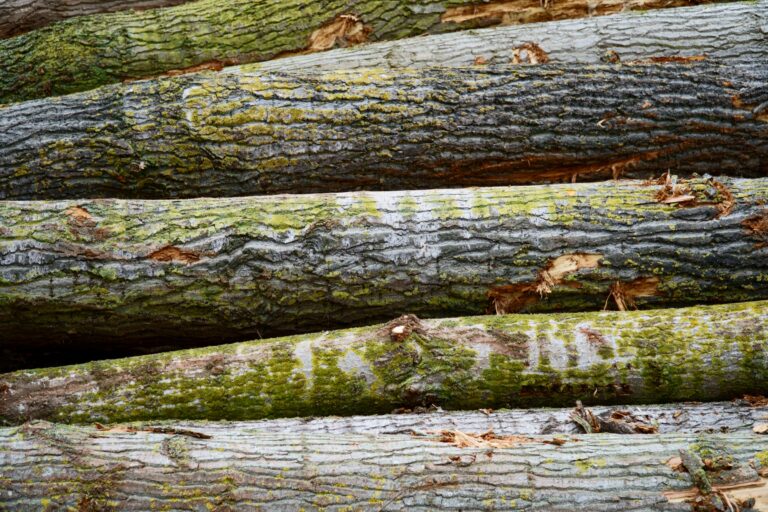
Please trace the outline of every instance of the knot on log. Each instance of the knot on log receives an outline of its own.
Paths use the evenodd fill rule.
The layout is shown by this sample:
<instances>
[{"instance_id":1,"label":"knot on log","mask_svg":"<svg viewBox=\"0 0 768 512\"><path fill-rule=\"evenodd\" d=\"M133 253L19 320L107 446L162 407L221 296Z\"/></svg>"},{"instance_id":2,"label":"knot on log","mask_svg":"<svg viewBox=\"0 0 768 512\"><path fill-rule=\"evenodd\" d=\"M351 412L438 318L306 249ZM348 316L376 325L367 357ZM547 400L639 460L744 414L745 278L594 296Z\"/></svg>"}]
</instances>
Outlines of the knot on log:
<instances>
[{"instance_id":1,"label":"knot on log","mask_svg":"<svg viewBox=\"0 0 768 512\"><path fill-rule=\"evenodd\" d=\"M408 338L413 333L423 335L425 334L425 330L420 320L416 315L406 314L390 322L385 326L390 339L394 342L401 342Z\"/></svg>"}]
</instances>

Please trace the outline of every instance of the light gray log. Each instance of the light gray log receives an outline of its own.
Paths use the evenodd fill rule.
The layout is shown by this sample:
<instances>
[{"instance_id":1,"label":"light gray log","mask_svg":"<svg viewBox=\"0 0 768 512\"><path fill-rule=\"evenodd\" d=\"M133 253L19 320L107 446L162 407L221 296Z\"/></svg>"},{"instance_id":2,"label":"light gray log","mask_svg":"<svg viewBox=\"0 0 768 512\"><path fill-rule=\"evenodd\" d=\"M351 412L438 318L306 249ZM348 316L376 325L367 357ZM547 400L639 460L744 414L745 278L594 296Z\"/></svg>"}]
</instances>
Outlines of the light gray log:
<instances>
[{"instance_id":1,"label":"light gray log","mask_svg":"<svg viewBox=\"0 0 768 512\"><path fill-rule=\"evenodd\" d=\"M546 444L553 436L535 438L503 448L486 447L461 448L429 437L304 434L299 430L280 433L264 433L241 428L211 429L212 438L145 432L101 431L91 427L70 427L36 423L13 429L0 429L1 507L20 511L70 507L91 510L118 508L122 510L254 510L287 511L324 509L329 511L539 510L548 512L580 509L602 511L691 511L678 493L690 490L693 481L688 473L676 471L668 461L683 453L692 458L728 456L733 470L706 471L700 476L715 486L743 486L726 492L734 499L757 498L760 508L766 503L766 484L755 472L765 468L768 437L745 433L704 436L674 434L659 436L592 435L568 438L562 446Z\"/></svg>"},{"instance_id":2,"label":"light gray log","mask_svg":"<svg viewBox=\"0 0 768 512\"><path fill-rule=\"evenodd\" d=\"M754 1L624 13L611 16L586 18L527 25L489 28L379 43L264 61L258 68L265 71L314 73L322 71L363 68L397 68L507 64L514 62L515 52L520 52L519 59L523 64L531 62L522 51L527 44L534 43L546 54L550 63L574 62L596 64L614 57L607 52L614 52L623 63L656 57L691 57L704 56L708 59L729 62L740 60L764 61L768 59L768 0ZM241 67L224 68L224 73L242 73Z\"/></svg>"},{"instance_id":3,"label":"light gray log","mask_svg":"<svg viewBox=\"0 0 768 512\"><path fill-rule=\"evenodd\" d=\"M216 422L182 421L167 424L195 431L203 425L208 434L218 437L217 432L231 429L278 433L299 432L306 434L344 435L423 434L444 429L468 432L485 432L490 430L499 435L522 435L577 434L584 431L570 418L574 408L544 409L504 409L493 411L435 411L366 416L290 418L243 422ZM637 418L643 419L647 424L656 426L660 434L681 433L706 433L751 432L755 425L768 422L768 406L752 406L742 399L728 402L696 403L692 402L659 405L595 406L589 408L593 414L608 418L613 411L628 411ZM155 422L150 425L166 425L166 422Z\"/></svg>"}]
</instances>

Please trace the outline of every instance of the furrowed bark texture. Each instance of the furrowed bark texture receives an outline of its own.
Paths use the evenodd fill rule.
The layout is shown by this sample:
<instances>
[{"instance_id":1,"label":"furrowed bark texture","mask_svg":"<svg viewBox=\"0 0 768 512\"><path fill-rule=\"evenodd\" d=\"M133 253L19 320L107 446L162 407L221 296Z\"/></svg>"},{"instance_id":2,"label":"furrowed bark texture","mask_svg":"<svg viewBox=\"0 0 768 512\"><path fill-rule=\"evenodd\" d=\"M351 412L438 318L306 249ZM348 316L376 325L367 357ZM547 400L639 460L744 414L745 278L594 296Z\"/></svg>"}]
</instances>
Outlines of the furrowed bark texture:
<instances>
[{"instance_id":1,"label":"furrowed bark texture","mask_svg":"<svg viewBox=\"0 0 768 512\"><path fill-rule=\"evenodd\" d=\"M583 177L595 179L620 174L644 177L663 172L728 174L745 176L768 175L768 67L761 63L727 66L713 63L586 67L577 65L511 67L492 69L433 69L402 72L361 71L295 76L245 71L241 74L198 74L110 87L87 93L0 108L0 198L32 199L82 197L130 197L151 198L346 191L353 189L402 189L562 181Z\"/></svg>"},{"instance_id":2,"label":"furrowed bark texture","mask_svg":"<svg viewBox=\"0 0 768 512\"><path fill-rule=\"evenodd\" d=\"M6 348L13 343L33 349L63 341L129 346L137 342L230 341L385 321L406 312L424 316L475 315L490 312L586 311L620 307L658 307L768 299L768 264L765 229L768 179L711 181L699 179L688 184L695 208L657 202L658 186L635 181L562 185L399 192L370 192L177 201L96 200L0 203L0 334ZM731 202L730 213L720 213Z\"/></svg>"},{"instance_id":3,"label":"furrowed bark texture","mask_svg":"<svg viewBox=\"0 0 768 512\"><path fill-rule=\"evenodd\" d=\"M169 419L254 419L278 417L388 413L396 408L434 405L455 409L572 405L577 399L589 403L646 403L689 400L715 400L768 392L768 311L764 302L639 312L609 312L534 316L513 315L420 321L409 315L385 325L175 352L47 369L24 370L0 376L3 400L0 404L0 417L6 424L44 418L64 422L106 422ZM399 327L405 329L399 337L392 337Z\"/></svg>"},{"instance_id":4,"label":"furrowed bark texture","mask_svg":"<svg viewBox=\"0 0 768 512\"><path fill-rule=\"evenodd\" d=\"M275 433L296 432L302 433L383 435L400 434L424 434L445 429L481 433L491 430L498 436L518 435L574 434L584 433L570 417L573 408L556 409L507 409L489 412L465 411L449 411L344 417L325 417L277 419L246 422L204 423L207 433L219 437L215 430L244 429ZM638 418L643 418L650 424L657 425L659 433L708 433L749 432L756 424L765 422L768 406L751 407L746 401L737 400L732 402L692 403L611 407L590 407L594 415L607 416L616 411L628 411ZM196 431L201 427L200 421L177 421L173 426ZM151 425L166 425L163 421Z\"/></svg>"},{"instance_id":5,"label":"furrowed bark texture","mask_svg":"<svg viewBox=\"0 0 768 512\"><path fill-rule=\"evenodd\" d=\"M8 38L68 18L99 13L129 10L139 10L177 5L189 0L0 0L0 38Z\"/></svg>"},{"instance_id":6,"label":"furrowed bark texture","mask_svg":"<svg viewBox=\"0 0 768 512\"><path fill-rule=\"evenodd\" d=\"M91 427L77 427L36 423L24 427L0 429L2 479L5 491L0 495L0 505L15 510L90 506L87 510L119 509L124 510L360 510L570 510L575 502L586 510L615 511L691 511L691 505L679 499L668 500L666 493L691 490L694 481L688 473L673 470L665 461L679 456L680 449L693 454L726 454L731 464L740 470L733 480L748 487L732 491L733 496L757 498L759 507L766 503L766 486L753 467L763 470L768 452L768 437L751 434L638 436L604 435L572 437L561 446L542 443L553 437L539 437L509 448L462 448L430 438L416 438L408 436L302 435L301 431L271 434L239 429L217 430L211 439L143 432L103 432ZM732 472L707 472L703 478L727 479Z\"/></svg>"},{"instance_id":7,"label":"furrowed bark texture","mask_svg":"<svg viewBox=\"0 0 768 512\"><path fill-rule=\"evenodd\" d=\"M291 0L280 2L268 0L201 0L171 8L133 13L115 13L72 19L0 42L0 92L0 103L80 91L129 78L144 77L205 64L223 65L267 60L290 52L315 51L372 40L387 40L472 27L570 18L628 10L683 6L703 3L695 0L605 0L594 2L583 0L564 0L543 8L538 0L520 0L488 2L478 6L464 0L379 1L375 0Z\"/></svg>"},{"instance_id":8,"label":"furrowed bark texture","mask_svg":"<svg viewBox=\"0 0 768 512\"><path fill-rule=\"evenodd\" d=\"M623 62L653 58L687 57L694 58L705 56L709 59L730 63L736 59L762 61L768 60L768 0L754 2L708 5L597 17L521 26L501 27L436 35L421 38L379 43L266 61L258 69L281 72L313 72L361 68L396 68L508 64L514 61L517 50L520 63L528 63L532 60L526 53L532 42L542 51L550 63L578 62L595 64L616 56ZM235 67L224 72L238 72L239 68Z\"/></svg>"}]
</instances>

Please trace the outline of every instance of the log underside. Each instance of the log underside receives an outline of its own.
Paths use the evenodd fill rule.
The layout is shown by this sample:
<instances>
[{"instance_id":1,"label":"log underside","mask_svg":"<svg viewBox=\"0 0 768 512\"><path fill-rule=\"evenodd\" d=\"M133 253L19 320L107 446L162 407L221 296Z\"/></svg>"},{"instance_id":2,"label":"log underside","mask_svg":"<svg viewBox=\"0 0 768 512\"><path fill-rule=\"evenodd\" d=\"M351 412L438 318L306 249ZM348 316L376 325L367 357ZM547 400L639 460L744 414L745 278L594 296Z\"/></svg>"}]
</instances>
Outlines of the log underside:
<instances>
[{"instance_id":1,"label":"log underside","mask_svg":"<svg viewBox=\"0 0 768 512\"><path fill-rule=\"evenodd\" d=\"M269 60L261 63L259 69L264 71L305 73L364 68L423 68L433 66L478 66L516 63L581 63L598 64L609 59L626 63L643 59L674 60L678 58L698 59L704 57L717 62L751 61L756 62L768 60L768 0L759 1L717 4L648 11L642 14L628 13L520 26L512 26L455 32L412 39L390 41ZM238 73L240 68L232 66L223 72Z\"/></svg>"},{"instance_id":2,"label":"log underside","mask_svg":"<svg viewBox=\"0 0 768 512\"><path fill-rule=\"evenodd\" d=\"M636 436L611 435L569 436L552 445L553 436L518 438L499 448L482 439L477 447L461 447L434 437L301 434L301 430L276 434L242 429L214 429L208 434L205 424L188 434L112 431L36 423L17 428L0 429L0 464L4 491L0 496L0 505L20 511L63 506L93 509L148 510L155 508L173 510L356 510L572 510L575 503L587 510L614 511L689 511L692 506L684 501L698 495L694 483L724 490L733 502L754 498L758 509L766 504L766 484L756 471L763 470L768 450L768 438L752 434ZM710 459L710 467L693 477L677 461L682 454L690 467Z\"/></svg>"},{"instance_id":3,"label":"log underside","mask_svg":"<svg viewBox=\"0 0 768 512\"><path fill-rule=\"evenodd\" d=\"M140 10L177 5L190 0L100 0L96 1L82 0L1 0L0 5L0 39L11 37L72 17L128 10Z\"/></svg>"},{"instance_id":4,"label":"log underside","mask_svg":"<svg viewBox=\"0 0 768 512\"><path fill-rule=\"evenodd\" d=\"M768 312L765 301L742 304L667 310L546 315L512 315L432 320L404 316L385 325L190 350L56 368L17 371L0 376L4 399L0 404L0 419L8 425L34 419L70 422L106 422L160 419L252 419L304 416L388 413L396 408L438 405L452 410L484 408L572 405L576 400L597 404L726 399L768 392Z\"/></svg>"},{"instance_id":5,"label":"log underside","mask_svg":"<svg viewBox=\"0 0 768 512\"><path fill-rule=\"evenodd\" d=\"M346 191L358 189L409 189L567 181L622 176L652 177L663 172L768 176L768 69L759 62L728 65L705 62L619 66L557 65L471 69L425 69L393 73L379 70L328 73L303 76L243 70L241 74L196 74L103 88L87 93L0 108L0 199L128 197L151 198Z\"/></svg>"},{"instance_id":6,"label":"log underside","mask_svg":"<svg viewBox=\"0 0 768 512\"><path fill-rule=\"evenodd\" d=\"M570 185L405 192L362 193L168 201L95 200L36 202L3 202L0 207L0 333L7 348L32 351L59 343L65 349L149 350L307 332L386 321L406 312L426 317L518 312L593 311L606 308L659 307L768 299L765 218L768 180L698 180L680 184L694 199L682 204L658 202L665 186L632 181Z\"/></svg>"},{"instance_id":7,"label":"log underside","mask_svg":"<svg viewBox=\"0 0 768 512\"><path fill-rule=\"evenodd\" d=\"M565 0L542 6L539 0L501 0L478 6L464 0L401 0L386 2L375 0L326 0L310 2L299 0L275 3L269 0L200 0L170 8L128 13L116 13L69 19L42 29L0 41L0 92L0 103L71 93L130 78L147 77L170 71L206 66L219 69L224 65L268 60L291 52L318 51L370 41L398 39L421 34L451 31L475 27L574 18L618 12L700 4L699 0L603 0L596 2Z\"/></svg>"}]
</instances>

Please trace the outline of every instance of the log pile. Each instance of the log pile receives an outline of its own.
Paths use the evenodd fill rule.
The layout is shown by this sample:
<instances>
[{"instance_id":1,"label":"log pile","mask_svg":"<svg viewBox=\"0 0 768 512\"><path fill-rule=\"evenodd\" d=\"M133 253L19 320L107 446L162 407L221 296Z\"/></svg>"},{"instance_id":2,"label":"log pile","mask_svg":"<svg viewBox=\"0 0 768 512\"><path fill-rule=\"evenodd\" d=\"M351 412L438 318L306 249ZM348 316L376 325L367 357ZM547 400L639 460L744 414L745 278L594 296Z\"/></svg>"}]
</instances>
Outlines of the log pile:
<instances>
[{"instance_id":1,"label":"log pile","mask_svg":"<svg viewBox=\"0 0 768 512\"><path fill-rule=\"evenodd\" d=\"M0 510L574 510L740 512L768 509L768 227L768 0L711 3L694 0L436 0L407 2L311 0L0 0L0 412Z\"/></svg>"}]
</instances>

